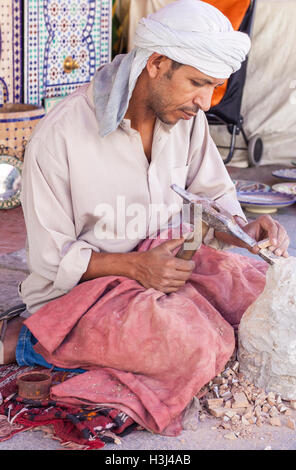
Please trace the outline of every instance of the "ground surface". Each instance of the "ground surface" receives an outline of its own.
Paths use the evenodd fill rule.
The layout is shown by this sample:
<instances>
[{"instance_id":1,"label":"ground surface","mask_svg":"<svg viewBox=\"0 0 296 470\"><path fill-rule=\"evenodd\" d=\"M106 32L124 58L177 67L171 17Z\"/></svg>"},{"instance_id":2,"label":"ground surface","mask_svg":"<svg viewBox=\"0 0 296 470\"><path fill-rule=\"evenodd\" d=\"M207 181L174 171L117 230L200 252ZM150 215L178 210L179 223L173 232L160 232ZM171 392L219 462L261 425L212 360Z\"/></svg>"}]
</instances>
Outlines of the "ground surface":
<instances>
[{"instance_id":1,"label":"ground surface","mask_svg":"<svg viewBox=\"0 0 296 470\"><path fill-rule=\"evenodd\" d=\"M183 431L181 435L175 438L155 435L145 431L134 432L122 439L119 445L106 445L103 451L114 450L226 450L262 450L266 449L279 450L296 450L296 431L289 428L284 424L280 427L273 426L266 424L259 428L254 425L248 427L248 436L236 438L232 440L224 436L230 433L219 427L221 421L211 417L199 423L194 430L190 429ZM28 271L26 261L24 245L24 225L21 211L19 207L10 211L0 211L0 312L20 302L17 291L17 284L26 277ZM59 442L45 437L41 431L28 431L15 436L11 439L0 443L0 450L53 450L61 448ZM259 181L268 184L278 183L279 179L272 177L272 171L280 166L268 166L256 168L228 168L231 176L235 179L239 179ZM273 217L280 221L285 227L291 237L290 254L296 257L296 203L292 206L279 210ZM249 256L253 256L244 250L234 249L233 251ZM246 212L247 217L251 220L257 216ZM292 411L292 416L295 420L296 411Z\"/></svg>"}]
</instances>

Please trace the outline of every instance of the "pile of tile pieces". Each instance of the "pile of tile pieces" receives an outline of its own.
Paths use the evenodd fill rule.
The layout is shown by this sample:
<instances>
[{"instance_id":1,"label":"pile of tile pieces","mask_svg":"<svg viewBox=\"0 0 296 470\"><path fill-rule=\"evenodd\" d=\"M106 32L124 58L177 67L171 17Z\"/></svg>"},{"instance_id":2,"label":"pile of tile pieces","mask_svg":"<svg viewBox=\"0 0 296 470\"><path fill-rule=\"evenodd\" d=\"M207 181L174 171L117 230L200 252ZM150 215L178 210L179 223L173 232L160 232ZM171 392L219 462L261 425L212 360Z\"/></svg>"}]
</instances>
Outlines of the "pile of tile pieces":
<instances>
[{"instance_id":1,"label":"pile of tile pieces","mask_svg":"<svg viewBox=\"0 0 296 470\"><path fill-rule=\"evenodd\" d=\"M210 417L214 417L221 421L217 428L230 431L223 437L231 439L248 437L252 431L253 426L261 427L264 423L273 426L286 426L293 430L296 430L296 422L293 416L296 409L296 401L284 401L279 394L272 392L267 392L248 381L239 370L239 363L235 358L228 362L223 372L217 376L201 390L199 402L200 406L199 415L199 420L202 421Z\"/></svg>"}]
</instances>

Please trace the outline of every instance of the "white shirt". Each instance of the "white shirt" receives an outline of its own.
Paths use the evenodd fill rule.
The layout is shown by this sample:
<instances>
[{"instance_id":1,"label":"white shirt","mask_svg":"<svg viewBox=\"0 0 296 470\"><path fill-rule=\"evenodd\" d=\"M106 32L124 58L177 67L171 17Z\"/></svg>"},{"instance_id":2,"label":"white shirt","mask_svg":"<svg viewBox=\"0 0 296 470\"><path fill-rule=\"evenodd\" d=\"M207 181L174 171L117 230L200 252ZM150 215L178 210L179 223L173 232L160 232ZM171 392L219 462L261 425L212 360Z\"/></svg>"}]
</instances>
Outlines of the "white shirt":
<instances>
[{"instance_id":1,"label":"white shirt","mask_svg":"<svg viewBox=\"0 0 296 470\"><path fill-rule=\"evenodd\" d=\"M236 196L235 186L230 178L219 153L210 135L205 114L201 111L190 121L181 120L172 127L156 120L150 165L146 157L139 132L130 127L130 121L124 119L116 130L103 138L99 136L97 120L95 114L91 83L80 88L57 105L42 120L36 128L26 148L23 171L21 200L27 229L27 257L30 274L20 285L20 294L29 312L33 313L50 300L65 294L76 285L87 268L92 251L118 252L122 253L133 250L141 240L157 230L155 217L149 217L149 207L160 204L166 207L177 203L175 211L181 211L182 199L169 187L173 182L196 194L202 194L215 199L232 214L245 218ZM102 216L104 207L117 207L124 202L128 211L127 220L133 221L133 209L144 208L148 217L139 217L145 221L137 237L122 236L106 215ZM104 239L101 232L106 225L114 239Z\"/></svg>"}]
</instances>

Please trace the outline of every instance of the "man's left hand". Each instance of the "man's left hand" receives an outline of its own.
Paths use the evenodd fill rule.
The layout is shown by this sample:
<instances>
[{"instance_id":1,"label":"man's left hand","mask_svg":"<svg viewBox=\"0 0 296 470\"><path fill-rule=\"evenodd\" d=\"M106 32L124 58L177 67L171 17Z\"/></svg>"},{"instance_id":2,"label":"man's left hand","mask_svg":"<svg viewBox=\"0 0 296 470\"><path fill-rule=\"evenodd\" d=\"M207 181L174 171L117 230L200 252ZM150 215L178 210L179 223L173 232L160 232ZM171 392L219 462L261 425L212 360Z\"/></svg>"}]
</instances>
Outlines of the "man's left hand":
<instances>
[{"instance_id":1,"label":"man's left hand","mask_svg":"<svg viewBox=\"0 0 296 470\"><path fill-rule=\"evenodd\" d=\"M242 228L247 234L258 242L268 238L270 243L269 250L273 251L275 255L279 256L288 257L289 255L287 250L289 245L290 240L288 235L284 227L278 222L268 215L262 215L255 220L243 226ZM256 246L248 250L256 254L257 254L260 249L258 246Z\"/></svg>"}]
</instances>

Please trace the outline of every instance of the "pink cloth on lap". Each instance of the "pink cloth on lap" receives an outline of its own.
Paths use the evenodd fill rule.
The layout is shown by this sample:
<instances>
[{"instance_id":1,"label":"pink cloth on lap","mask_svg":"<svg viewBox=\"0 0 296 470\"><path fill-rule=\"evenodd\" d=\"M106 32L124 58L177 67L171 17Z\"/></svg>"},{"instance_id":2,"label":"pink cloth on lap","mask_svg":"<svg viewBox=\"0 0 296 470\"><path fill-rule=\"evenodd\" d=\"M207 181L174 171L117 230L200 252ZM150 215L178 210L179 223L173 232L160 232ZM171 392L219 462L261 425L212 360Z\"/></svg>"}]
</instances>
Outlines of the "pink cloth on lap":
<instances>
[{"instance_id":1,"label":"pink cloth on lap","mask_svg":"<svg viewBox=\"0 0 296 470\"><path fill-rule=\"evenodd\" d=\"M262 261L214 249L203 245L194 257L196 266L189 280L178 292L167 295L154 289L146 289L136 281L124 277L108 276L81 283L68 293L48 303L24 322L38 340L35 350L49 362L64 368L85 368L87 372L77 375L58 385L52 387L52 397L66 403L81 404L102 404L122 410L144 427L154 432L169 435L178 435L182 429L182 414L186 407L203 386L221 371L231 356L235 346L234 329L239 323L244 312L263 290L265 283L265 275L268 265ZM151 249L164 241L147 239L139 246L138 251Z\"/></svg>"}]
</instances>

